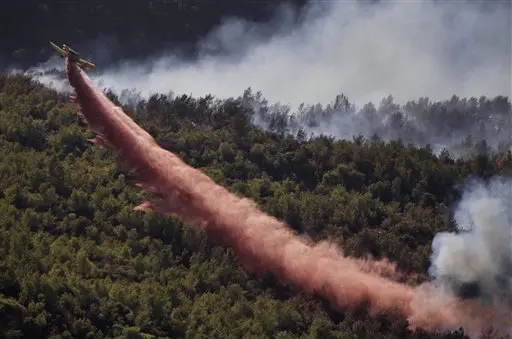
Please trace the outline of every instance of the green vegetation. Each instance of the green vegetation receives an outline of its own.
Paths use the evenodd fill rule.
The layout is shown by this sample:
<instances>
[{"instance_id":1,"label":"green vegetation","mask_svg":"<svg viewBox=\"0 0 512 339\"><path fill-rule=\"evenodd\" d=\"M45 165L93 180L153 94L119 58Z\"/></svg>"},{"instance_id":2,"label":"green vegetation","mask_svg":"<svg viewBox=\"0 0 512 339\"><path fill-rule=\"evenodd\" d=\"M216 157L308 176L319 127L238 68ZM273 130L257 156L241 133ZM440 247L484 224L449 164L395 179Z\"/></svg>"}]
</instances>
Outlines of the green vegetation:
<instances>
[{"instance_id":1,"label":"green vegetation","mask_svg":"<svg viewBox=\"0 0 512 339\"><path fill-rule=\"evenodd\" d=\"M360 309L334 314L322 301L280 284L274 278L249 275L241 268L230 250L220 247L202 233L176 220L132 211L133 206L142 200L142 193L132 185L127 171L116 164L116 155L87 143L90 133L76 115L74 106L67 98L22 76L0 75L0 309L0 330L3 338L93 338L110 337L133 338L418 338L461 338L463 334L441 335L408 332L406 320L370 316ZM355 256L387 257L396 262L403 271L424 277L429 265L430 243L435 233L454 227L448 209L458 196L454 185L470 175L489 176L497 172L494 155L482 153L470 160L452 160L446 152L437 157L427 148L411 148L397 141L387 143L377 140L336 141L325 136L307 140L261 130L251 124L252 114L244 108L241 98L222 101L205 98L155 96L126 108L127 112L156 138L158 142L233 191L255 199L264 211L287 221L294 229L315 239L331 238L343 242L346 253Z\"/></svg>"}]
</instances>

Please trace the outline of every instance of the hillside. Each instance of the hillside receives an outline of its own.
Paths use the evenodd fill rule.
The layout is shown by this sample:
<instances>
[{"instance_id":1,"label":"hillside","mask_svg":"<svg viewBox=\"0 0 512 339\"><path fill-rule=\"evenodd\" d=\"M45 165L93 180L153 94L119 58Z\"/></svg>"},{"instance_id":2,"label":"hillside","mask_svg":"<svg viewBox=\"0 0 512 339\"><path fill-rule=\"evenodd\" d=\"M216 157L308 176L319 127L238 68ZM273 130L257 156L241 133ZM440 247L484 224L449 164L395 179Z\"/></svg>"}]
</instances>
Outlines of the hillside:
<instances>
[{"instance_id":1,"label":"hillside","mask_svg":"<svg viewBox=\"0 0 512 339\"><path fill-rule=\"evenodd\" d=\"M406 320L369 316L364 309L334 313L319 299L282 285L271 276L259 277L242 270L232 253L198 231L174 219L131 211L133 206L142 201L142 194L134 186L128 171L117 165L111 152L91 146L86 140L90 135L67 98L24 77L0 75L0 145L2 156L0 167L0 241L0 290L2 334L6 337L98 338L102 337L245 338L462 338L462 334L440 335L408 331ZM487 177L499 172L495 164L496 156L483 153L469 160L453 160L446 153L436 157L429 148L413 148L396 141L386 143L376 140L337 141L323 136L307 140L265 131L253 125L241 99L219 100L186 97L170 98L157 96L124 109L164 146L233 191L254 199L263 210L287 222L292 228L317 240L330 238L342 243L346 254L358 257L367 255L394 260L402 271L419 275L419 281L426 279L432 238L440 231L454 229L449 210L459 195L455 185L472 175Z\"/></svg>"}]
</instances>

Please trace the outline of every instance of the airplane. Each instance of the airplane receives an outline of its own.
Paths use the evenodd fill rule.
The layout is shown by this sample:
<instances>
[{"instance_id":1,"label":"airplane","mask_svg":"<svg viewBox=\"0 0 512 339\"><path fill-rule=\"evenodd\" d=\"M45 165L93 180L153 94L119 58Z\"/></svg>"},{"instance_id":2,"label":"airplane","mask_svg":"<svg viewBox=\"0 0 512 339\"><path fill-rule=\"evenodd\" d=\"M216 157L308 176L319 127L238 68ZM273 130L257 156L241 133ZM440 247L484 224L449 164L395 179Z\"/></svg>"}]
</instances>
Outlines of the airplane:
<instances>
[{"instance_id":1,"label":"airplane","mask_svg":"<svg viewBox=\"0 0 512 339\"><path fill-rule=\"evenodd\" d=\"M62 48L53 43L54 42L49 41L52 47L58 51L61 55L63 57L69 57L71 61L78 65L80 67L85 70L96 67L97 66L93 63L87 60L80 58L80 57L79 53L78 53L65 44L62 45Z\"/></svg>"}]
</instances>

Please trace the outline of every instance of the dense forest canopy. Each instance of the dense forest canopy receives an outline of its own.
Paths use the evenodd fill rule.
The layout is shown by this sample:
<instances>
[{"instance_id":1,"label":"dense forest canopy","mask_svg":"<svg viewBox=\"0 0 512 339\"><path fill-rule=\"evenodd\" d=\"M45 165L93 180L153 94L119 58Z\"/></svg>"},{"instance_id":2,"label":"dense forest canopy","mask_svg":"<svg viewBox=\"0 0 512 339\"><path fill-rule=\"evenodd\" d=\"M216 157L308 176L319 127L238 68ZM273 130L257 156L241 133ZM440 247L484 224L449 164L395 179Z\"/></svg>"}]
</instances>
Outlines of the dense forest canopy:
<instances>
[{"instance_id":1,"label":"dense forest canopy","mask_svg":"<svg viewBox=\"0 0 512 339\"><path fill-rule=\"evenodd\" d=\"M508 21L479 21L480 31L456 28L465 16L436 15L447 21L453 36L467 36L484 43L465 54L468 40L443 41L438 31L412 45L410 37L400 36L388 41L386 35L365 40L366 28L357 24L342 39L323 30L322 24L312 31L291 32L291 46L272 38L276 31L287 29L276 13L284 1L48 1L24 1L7 1L0 12L0 251L0 336L8 338L369 338L465 338L464 331L443 334L409 330L407 320L391 314L370 315L365 307L335 311L325 301L279 282L272 276L259 276L243 270L232 250L219 245L217 240L175 218L132 211L146 197L136 186L133 174L113 152L95 147L87 141L91 136L65 92L49 88L47 78L3 71L5 65L25 69L54 55L46 41L66 42L102 66L94 71L124 86L105 86L105 93L162 145L233 192L253 199L262 210L286 222L293 230L316 241L330 239L341 245L345 255L391 260L403 274L402 280L414 284L431 280L433 238L441 232L456 230L454 211L461 201L462 187L475 178L485 180L510 175L512 115L510 98L502 93L504 63L511 44L486 42L489 36L506 37ZM351 62L375 51L394 50L406 45L405 55L414 62L435 51L437 40L444 42L451 60L436 57L402 70L404 60L384 54L388 68L367 67L381 82L386 94L393 83L407 93L405 75L416 77L415 88L449 89L444 99L433 99L427 94L398 103L391 93L380 100L356 105L348 93L335 96L331 103L292 105L269 102L258 87L239 87L235 79L231 85L240 95L218 96L212 84L210 95L173 94L173 86L166 76L156 88L166 89L149 95L141 93L164 68L122 79L122 75L134 65L149 68L159 61L152 56L170 51L188 60L200 54L244 45L240 38L213 44L205 43L205 37L231 17L270 23L254 29L252 25L241 27L263 41L278 41L272 50L262 44L242 51L250 57L264 49L263 59L242 68L221 68L221 72L190 80L218 85L217 76L227 74L248 77L243 71L253 68L296 99L314 87L321 97L329 84L317 81L331 75L347 81L339 94L359 85L362 92L367 90L358 73L365 70ZM296 64L269 52L310 44L312 53ZM304 10L306 0L287 1L295 11L285 24L293 26L319 13ZM255 66L277 60L276 73L292 63L293 67L275 77ZM203 63L179 64L178 71L188 67L194 70L182 78L207 71ZM333 46L348 44L352 59L342 59ZM134 62L123 69L108 68L121 59ZM212 58L213 68L238 60ZM486 14L497 10L488 3L476 4ZM353 57L352 46L374 47ZM464 89L477 90L474 96L451 95ZM306 64L322 65L325 60L333 62L320 69L305 69ZM344 63L349 71L336 73L331 66ZM329 22L335 31L342 20L333 15ZM411 18L399 11L391 13L388 18ZM386 33L406 31L399 24ZM367 24L369 11L357 17ZM509 2L492 6L502 6L506 15ZM304 50L291 48L288 56ZM294 39L302 34L310 40ZM387 20L380 28L394 24Z\"/></svg>"},{"instance_id":2,"label":"dense forest canopy","mask_svg":"<svg viewBox=\"0 0 512 339\"><path fill-rule=\"evenodd\" d=\"M3 157L0 170L1 246L1 283L2 331L8 337L101 337L105 336L194 338L203 337L342 338L463 337L459 334L439 335L408 331L405 320L369 316L363 309L334 313L319 300L282 285L271 277L259 277L247 273L239 266L230 250L218 246L214 240L176 220L132 211L133 206L142 199L141 193L132 185L129 171L115 164L116 157L108 151L92 147L86 140L90 135L78 118L66 97L23 76L0 76L0 141ZM460 194L455 185L473 174L487 178L501 171L495 165L496 154L482 153L468 160L454 160L445 153L437 156L428 148L411 148L398 141L386 142L359 138L349 142L321 136L306 140L263 130L253 124L243 98L229 99L156 96L123 108L164 146L233 191L254 199L264 211L284 220L294 229L317 240L329 237L341 241L347 255L385 257L397 263L403 272L417 274L420 281L427 279L431 241L436 232L454 229L449 210Z\"/></svg>"}]
</instances>

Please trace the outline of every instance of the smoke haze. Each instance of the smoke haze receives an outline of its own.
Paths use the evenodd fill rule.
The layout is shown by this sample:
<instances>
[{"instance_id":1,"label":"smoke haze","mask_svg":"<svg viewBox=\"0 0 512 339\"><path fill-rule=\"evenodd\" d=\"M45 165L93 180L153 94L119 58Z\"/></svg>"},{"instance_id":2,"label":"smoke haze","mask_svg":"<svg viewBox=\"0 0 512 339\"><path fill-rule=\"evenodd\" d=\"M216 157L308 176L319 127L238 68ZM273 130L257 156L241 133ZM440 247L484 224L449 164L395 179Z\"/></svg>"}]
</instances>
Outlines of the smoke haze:
<instances>
[{"instance_id":1,"label":"smoke haze","mask_svg":"<svg viewBox=\"0 0 512 339\"><path fill-rule=\"evenodd\" d=\"M262 93L267 102L252 98L244 98L245 106L255 113L254 123L269 130L270 123L258 115L260 111L297 116L308 110L315 115L313 125L308 118L288 122L288 132L295 133L301 128L309 135L327 134L336 138L351 139L355 134L369 138L376 134L384 140L398 139L419 146L430 144L436 154L447 148L453 156L470 156L473 152L469 147L484 139L492 149L501 151L510 146L510 102L449 101L453 94L463 98L487 96L491 98L501 95L509 97L511 93L511 76L512 14L510 1L479 2L475 1L384 1L377 3L350 0L331 2L313 2L300 10L283 4L269 23L256 23L228 17L197 44L198 57L193 60L182 57L178 49L157 56L149 54L145 62L124 60L110 66L101 66L110 59L108 50L120 48L113 37L85 45L96 51L98 69L91 70L91 77L96 87L113 89L125 103L157 93L191 94L196 97L212 94L219 98L238 97L249 87ZM70 91L69 85L58 72L48 73L50 69L60 68L60 59L56 56L28 71L40 80L61 91ZM334 107L335 114L325 114L325 104L333 103L340 92L347 97L352 107ZM407 105L409 100L421 100Z\"/></svg>"},{"instance_id":2,"label":"smoke haze","mask_svg":"<svg viewBox=\"0 0 512 339\"><path fill-rule=\"evenodd\" d=\"M200 96L210 93L222 98L239 96L248 87L261 91L270 102L280 102L295 107L302 103L311 104L331 102L337 94L344 93L353 102L360 106L370 101L376 103L391 93L399 103L427 96L435 100L447 99L454 94L462 97L511 95L511 5L510 1L481 3L473 1L389 1L377 3L358 1L337 1L311 4L300 12L290 7L283 7L274 20L266 24L258 24L235 18L226 19L222 25L213 29L198 45L199 55L198 60L183 60L175 53L151 57L144 64L121 61L117 66L105 69L99 62L97 72L92 74L93 82L119 91L134 88L143 95L173 92Z\"/></svg>"}]
</instances>

